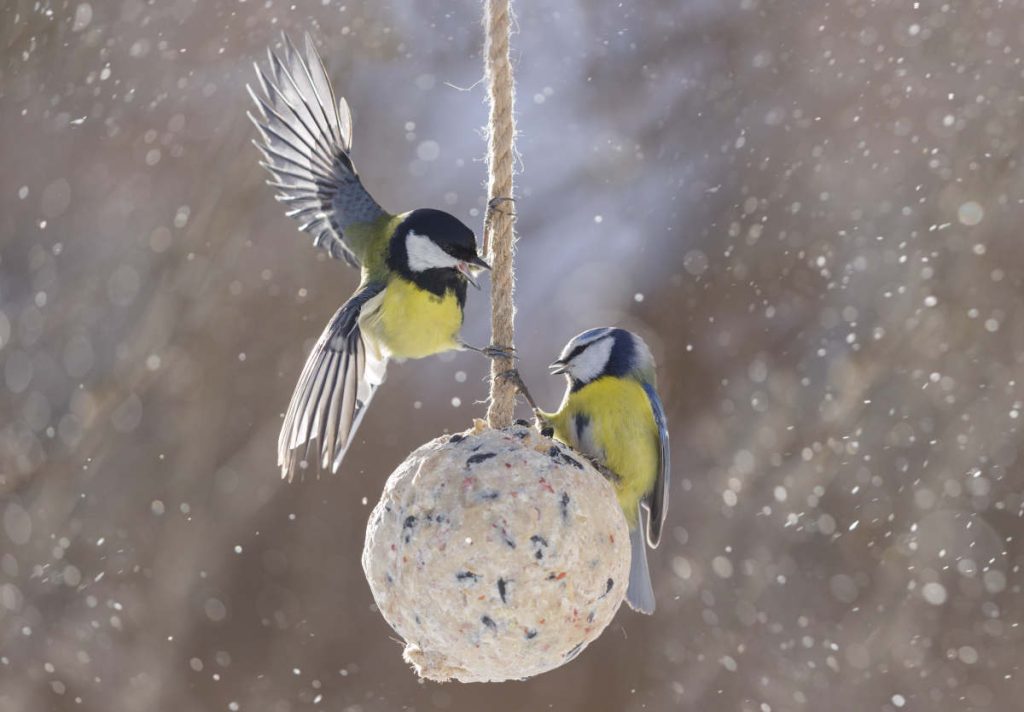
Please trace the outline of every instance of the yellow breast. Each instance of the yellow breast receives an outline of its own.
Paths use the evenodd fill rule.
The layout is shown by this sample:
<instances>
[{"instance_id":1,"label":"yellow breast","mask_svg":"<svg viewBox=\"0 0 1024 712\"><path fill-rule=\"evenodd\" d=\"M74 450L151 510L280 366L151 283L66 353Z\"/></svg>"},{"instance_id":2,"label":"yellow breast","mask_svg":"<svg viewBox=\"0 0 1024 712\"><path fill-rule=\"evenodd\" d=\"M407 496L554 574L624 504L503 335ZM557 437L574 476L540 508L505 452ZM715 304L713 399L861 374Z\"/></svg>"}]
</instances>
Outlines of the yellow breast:
<instances>
[{"instance_id":1,"label":"yellow breast","mask_svg":"<svg viewBox=\"0 0 1024 712\"><path fill-rule=\"evenodd\" d=\"M459 347L457 337L462 325L463 315L462 309L455 295L449 291L444 297L439 297L400 277L393 277L372 310L366 310L360 322L362 329L378 347L395 359L420 358Z\"/></svg>"},{"instance_id":2,"label":"yellow breast","mask_svg":"<svg viewBox=\"0 0 1024 712\"><path fill-rule=\"evenodd\" d=\"M615 484L619 501L631 528L636 525L637 505L640 499L653 489L659 466L659 452L658 431L649 399L641 384L630 378L602 377L574 392L568 393L559 411L549 417L557 439L596 459L620 478ZM586 427L580 427L587 418L589 422Z\"/></svg>"}]
</instances>

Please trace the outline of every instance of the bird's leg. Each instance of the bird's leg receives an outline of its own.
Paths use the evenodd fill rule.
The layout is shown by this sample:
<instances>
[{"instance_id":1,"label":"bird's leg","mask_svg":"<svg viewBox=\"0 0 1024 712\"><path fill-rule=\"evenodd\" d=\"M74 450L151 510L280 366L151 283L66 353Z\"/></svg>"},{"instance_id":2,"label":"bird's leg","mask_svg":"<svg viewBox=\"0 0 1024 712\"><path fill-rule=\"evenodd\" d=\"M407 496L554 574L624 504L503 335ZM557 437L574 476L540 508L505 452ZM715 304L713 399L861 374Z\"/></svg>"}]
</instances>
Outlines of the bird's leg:
<instances>
[{"instance_id":1,"label":"bird's leg","mask_svg":"<svg viewBox=\"0 0 1024 712\"><path fill-rule=\"evenodd\" d=\"M513 385L520 394L522 394L532 409L535 413L539 412L539 408L529 392L517 369L514 368L498 374L497 377L502 379Z\"/></svg>"},{"instance_id":2,"label":"bird's leg","mask_svg":"<svg viewBox=\"0 0 1024 712\"><path fill-rule=\"evenodd\" d=\"M492 359L497 359L502 358L512 360L516 359L515 348L510 346L503 346L492 344L485 347L476 347L461 341L460 343L462 347L480 353L486 357Z\"/></svg>"},{"instance_id":3,"label":"bird's leg","mask_svg":"<svg viewBox=\"0 0 1024 712\"><path fill-rule=\"evenodd\" d=\"M536 422L536 425L542 436L550 438L553 434L553 429L540 410L521 377L517 369L514 368L498 374L498 377L510 382L525 399L531 408Z\"/></svg>"}]
</instances>

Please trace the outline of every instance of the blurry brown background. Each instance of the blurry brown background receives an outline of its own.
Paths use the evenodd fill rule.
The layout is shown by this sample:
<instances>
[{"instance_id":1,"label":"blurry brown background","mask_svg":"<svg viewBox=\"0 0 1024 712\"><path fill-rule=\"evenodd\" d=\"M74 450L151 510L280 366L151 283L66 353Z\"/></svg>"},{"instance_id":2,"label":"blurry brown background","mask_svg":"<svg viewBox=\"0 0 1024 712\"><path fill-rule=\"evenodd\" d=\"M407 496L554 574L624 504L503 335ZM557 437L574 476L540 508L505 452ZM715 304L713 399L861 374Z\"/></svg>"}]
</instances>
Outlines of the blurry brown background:
<instances>
[{"instance_id":1,"label":"blurry brown background","mask_svg":"<svg viewBox=\"0 0 1024 712\"><path fill-rule=\"evenodd\" d=\"M271 197L244 117L252 64L281 31L312 31L355 114L355 159L370 189L392 210L442 206L479 227L484 195L479 2L67 1L8 0L0 13L0 710L345 710L740 710L1010 710L1020 706L1022 649L1020 424L1024 387L1020 228L1024 15L1018 1L718 0L520 3L515 41L521 152L518 344L525 378L546 405L555 405L563 385L543 368L569 336L592 325L620 324L640 331L654 347L672 432L674 476L668 535L651 561L660 608L652 619L623 611L601 639L569 666L527 682L476 686L419 684L373 604L359 564L365 521L388 473L413 447L482 413L484 359L462 353L394 367L339 475L288 486L274 467L278 424L308 347L357 282L354 272L319 255ZM485 293L471 295L466 337L485 343L488 306Z\"/></svg>"}]
</instances>

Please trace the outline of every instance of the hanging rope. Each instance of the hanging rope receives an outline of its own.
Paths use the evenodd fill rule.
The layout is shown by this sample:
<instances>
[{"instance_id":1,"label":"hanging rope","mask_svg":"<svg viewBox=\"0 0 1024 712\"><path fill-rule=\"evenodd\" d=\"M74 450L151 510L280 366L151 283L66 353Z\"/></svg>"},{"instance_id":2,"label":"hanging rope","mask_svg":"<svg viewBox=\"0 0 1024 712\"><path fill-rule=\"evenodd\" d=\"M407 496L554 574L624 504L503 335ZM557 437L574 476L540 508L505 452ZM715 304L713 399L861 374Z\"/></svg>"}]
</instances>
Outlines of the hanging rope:
<instances>
[{"instance_id":1,"label":"hanging rope","mask_svg":"<svg viewBox=\"0 0 1024 712\"><path fill-rule=\"evenodd\" d=\"M490 107L488 138L488 205L484 228L484 249L492 267L491 321L492 343L510 349L513 345L515 308L513 300L514 286L513 254L516 238L514 230L513 185L515 119L513 114L514 88L510 58L510 0L486 0L485 19L485 57ZM511 358L496 358L491 361L490 401L487 415L489 427L497 429L511 426L516 397L515 386L500 375L515 367Z\"/></svg>"}]
</instances>

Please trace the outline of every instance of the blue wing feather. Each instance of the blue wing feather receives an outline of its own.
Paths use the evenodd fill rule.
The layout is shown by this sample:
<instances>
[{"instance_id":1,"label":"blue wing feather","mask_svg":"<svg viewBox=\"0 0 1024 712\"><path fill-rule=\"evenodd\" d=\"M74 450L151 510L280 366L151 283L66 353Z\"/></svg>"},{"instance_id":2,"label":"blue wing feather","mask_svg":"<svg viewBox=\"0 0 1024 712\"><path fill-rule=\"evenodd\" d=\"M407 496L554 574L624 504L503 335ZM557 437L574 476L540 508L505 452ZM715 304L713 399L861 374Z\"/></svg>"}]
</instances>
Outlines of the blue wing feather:
<instances>
[{"instance_id":1,"label":"blue wing feather","mask_svg":"<svg viewBox=\"0 0 1024 712\"><path fill-rule=\"evenodd\" d=\"M659 457L659 469L653 492L644 500L644 506L648 510L647 525L647 540L649 546L656 547L660 540L662 526L668 509L671 464L670 458L669 435L666 416L660 399L652 383L644 383L643 387L649 399L658 430L660 450Z\"/></svg>"}]
</instances>

